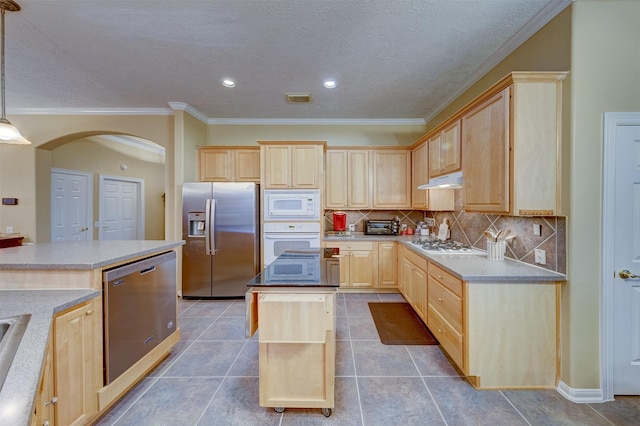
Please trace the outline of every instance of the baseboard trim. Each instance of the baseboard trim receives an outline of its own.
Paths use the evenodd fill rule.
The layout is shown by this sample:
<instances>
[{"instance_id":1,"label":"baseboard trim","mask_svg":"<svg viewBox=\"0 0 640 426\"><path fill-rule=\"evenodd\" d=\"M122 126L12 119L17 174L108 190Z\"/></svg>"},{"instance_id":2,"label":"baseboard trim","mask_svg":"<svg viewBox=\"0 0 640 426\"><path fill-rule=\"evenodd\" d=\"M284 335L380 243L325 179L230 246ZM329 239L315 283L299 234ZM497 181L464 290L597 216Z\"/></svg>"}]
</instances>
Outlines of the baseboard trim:
<instances>
[{"instance_id":1,"label":"baseboard trim","mask_svg":"<svg viewBox=\"0 0 640 426\"><path fill-rule=\"evenodd\" d=\"M566 384L560 380L557 390L562 396L571 401L575 403L600 403L605 402L602 389L574 389L570 387Z\"/></svg>"}]
</instances>

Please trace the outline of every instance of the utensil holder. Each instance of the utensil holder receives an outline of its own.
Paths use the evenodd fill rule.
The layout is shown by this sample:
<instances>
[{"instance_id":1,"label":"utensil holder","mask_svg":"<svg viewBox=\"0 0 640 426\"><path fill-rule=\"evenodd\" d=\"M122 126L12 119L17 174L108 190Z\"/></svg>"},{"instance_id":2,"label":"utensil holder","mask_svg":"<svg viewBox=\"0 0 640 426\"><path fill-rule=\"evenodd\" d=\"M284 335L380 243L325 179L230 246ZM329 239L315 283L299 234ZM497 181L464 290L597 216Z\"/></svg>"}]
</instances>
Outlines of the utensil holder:
<instances>
[{"instance_id":1,"label":"utensil holder","mask_svg":"<svg viewBox=\"0 0 640 426\"><path fill-rule=\"evenodd\" d=\"M492 260L496 260L500 261L504 260L504 256L506 249L506 241L487 241L487 259Z\"/></svg>"}]
</instances>

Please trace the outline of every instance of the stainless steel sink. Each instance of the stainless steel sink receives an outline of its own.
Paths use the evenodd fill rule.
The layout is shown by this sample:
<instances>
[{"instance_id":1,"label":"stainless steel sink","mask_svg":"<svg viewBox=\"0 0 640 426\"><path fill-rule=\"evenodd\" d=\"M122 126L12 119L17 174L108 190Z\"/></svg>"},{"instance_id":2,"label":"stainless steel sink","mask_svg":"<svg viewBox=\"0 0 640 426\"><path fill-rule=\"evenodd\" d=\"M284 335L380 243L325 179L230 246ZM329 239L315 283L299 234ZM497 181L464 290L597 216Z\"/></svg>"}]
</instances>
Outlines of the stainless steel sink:
<instances>
[{"instance_id":1,"label":"stainless steel sink","mask_svg":"<svg viewBox=\"0 0 640 426\"><path fill-rule=\"evenodd\" d=\"M0 389L1 389L16 352L31 316L30 314L26 314L0 319Z\"/></svg>"}]
</instances>

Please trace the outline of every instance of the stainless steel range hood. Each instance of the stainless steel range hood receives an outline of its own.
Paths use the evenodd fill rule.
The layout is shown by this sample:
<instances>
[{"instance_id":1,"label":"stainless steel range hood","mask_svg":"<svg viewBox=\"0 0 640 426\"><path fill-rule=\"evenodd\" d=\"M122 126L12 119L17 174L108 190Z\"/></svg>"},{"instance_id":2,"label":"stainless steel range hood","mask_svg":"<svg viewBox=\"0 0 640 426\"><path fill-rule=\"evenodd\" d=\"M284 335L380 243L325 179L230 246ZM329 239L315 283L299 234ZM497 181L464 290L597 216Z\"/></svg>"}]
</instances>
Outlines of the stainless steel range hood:
<instances>
[{"instance_id":1,"label":"stainless steel range hood","mask_svg":"<svg viewBox=\"0 0 640 426\"><path fill-rule=\"evenodd\" d=\"M430 179L428 183L418 186L418 189L457 189L462 188L462 172L460 171L446 175L440 176Z\"/></svg>"}]
</instances>

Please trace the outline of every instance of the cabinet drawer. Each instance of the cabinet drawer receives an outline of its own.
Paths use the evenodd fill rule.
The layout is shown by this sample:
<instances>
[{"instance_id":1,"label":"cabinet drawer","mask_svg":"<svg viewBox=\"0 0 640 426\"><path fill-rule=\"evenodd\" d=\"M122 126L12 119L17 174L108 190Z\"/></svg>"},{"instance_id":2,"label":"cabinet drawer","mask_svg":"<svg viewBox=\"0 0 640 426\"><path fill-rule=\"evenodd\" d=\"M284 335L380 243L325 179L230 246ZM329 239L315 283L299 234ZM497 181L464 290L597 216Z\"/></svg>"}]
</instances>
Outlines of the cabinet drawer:
<instances>
[{"instance_id":1,"label":"cabinet drawer","mask_svg":"<svg viewBox=\"0 0 640 426\"><path fill-rule=\"evenodd\" d=\"M428 260L423 257L422 256L415 253L408 249L404 249L404 256L412 263L426 272L427 270Z\"/></svg>"},{"instance_id":2,"label":"cabinet drawer","mask_svg":"<svg viewBox=\"0 0 640 426\"><path fill-rule=\"evenodd\" d=\"M457 296L462 297L462 281L452 275L444 270L433 263L429 263L429 275L435 279L447 288Z\"/></svg>"},{"instance_id":3,"label":"cabinet drawer","mask_svg":"<svg viewBox=\"0 0 640 426\"><path fill-rule=\"evenodd\" d=\"M362 241L342 242L330 242L332 241L324 243L327 248L338 248L342 251L343 250L373 251L373 242Z\"/></svg>"},{"instance_id":4,"label":"cabinet drawer","mask_svg":"<svg viewBox=\"0 0 640 426\"><path fill-rule=\"evenodd\" d=\"M438 312L431 303L429 303L428 310L428 320L429 328L433 333L442 347L461 370L465 371L465 366L463 365L464 343L462 334L455 330Z\"/></svg>"},{"instance_id":5,"label":"cabinet drawer","mask_svg":"<svg viewBox=\"0 0 640 426\"><path fill-rule=\"evenodd\" d=\"M431 277L429 277L428 284L428 300L449 323L458 331L462 331L462 299L453 293L437 281Z\"/></svg>"}]
</instances>

